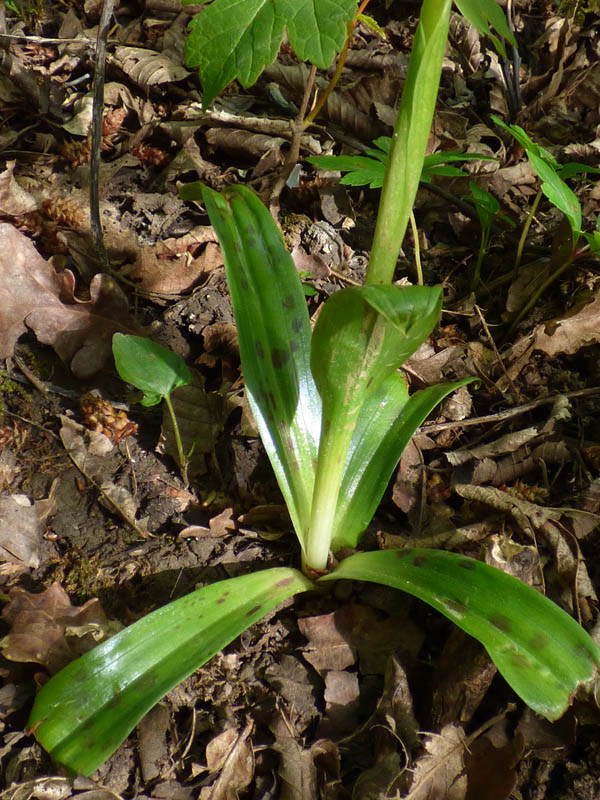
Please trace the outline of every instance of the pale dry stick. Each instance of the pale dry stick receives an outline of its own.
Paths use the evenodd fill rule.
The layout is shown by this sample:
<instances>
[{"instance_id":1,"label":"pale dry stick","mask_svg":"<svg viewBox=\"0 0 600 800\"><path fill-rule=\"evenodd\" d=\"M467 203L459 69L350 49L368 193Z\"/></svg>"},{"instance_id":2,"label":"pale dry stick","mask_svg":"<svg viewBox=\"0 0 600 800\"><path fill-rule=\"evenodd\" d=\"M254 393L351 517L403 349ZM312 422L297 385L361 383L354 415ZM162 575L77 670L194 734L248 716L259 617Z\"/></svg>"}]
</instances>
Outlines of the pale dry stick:
<instances>
[{"instance_id":1,"label":"pale dry stick","mask_svg":"<svg viewBox=\"0 0 600 800\"><path fill-rule=\"evenodd\" d=\"M110 269L105 245L100 217L99 200L99 177L100 153L104 104L104 85L106 54L106 46L109 28L114 6L114 0L104 0L99 23L96 47L94 76L92 85L93 99L92 125L91 130L92 137L90 163L90 220L93 242L99 258L102 272L109 273Z\"/></svg>"},{"instance_id":2,"label":"pale dry stick","mask_svg":"<svg viewBox=\"0 0 600 800\"><path fill-rule=\"evenodd\" d=\"M520 406L516 406L510 409L493 414L457 421L453 421L421 426L418 430L419 433L435 433L462 427L468 427L476 425L491 424L507 420L536 409L542 406L554 403L558 397L562 396L571 399L582 397L592 396L596 394L600 394L600 387L592 387L592 388L577 390L571 392L544 397Z\"/></svg>"},{"instance_id":3,"label":"pale dry stick","mask_svg":"<svg viewBox=\"0 0 600 800\"><path fill-rule=\"evenodd\" d=\"M279 211L279 201L280 195L287 181L299 158L301 139L303 133L305 129L305 117L316 76L316 66L313 65L310 71L300 109L296 119L291 123L292 133L292 137L289 150L284 164L272 188L270 198L269 209L272 216L277 222Z\"/></svg>"}]
</instances>

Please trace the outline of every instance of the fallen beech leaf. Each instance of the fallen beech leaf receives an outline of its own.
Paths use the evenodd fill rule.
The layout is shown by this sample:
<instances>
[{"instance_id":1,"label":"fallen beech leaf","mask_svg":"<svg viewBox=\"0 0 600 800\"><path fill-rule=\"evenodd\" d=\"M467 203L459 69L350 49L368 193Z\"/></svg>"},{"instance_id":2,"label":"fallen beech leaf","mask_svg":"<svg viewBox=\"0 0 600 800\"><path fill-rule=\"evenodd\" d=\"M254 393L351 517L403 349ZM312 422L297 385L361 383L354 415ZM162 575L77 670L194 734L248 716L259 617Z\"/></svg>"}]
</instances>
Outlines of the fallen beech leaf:
<instances>
[{"instance_id":1,"label":"fallen beech leaf","mask_svg":"<svg viewBox=\"0 0 600 800\"><path fill-rule=\"evenodd\" d=\"M81 607L73 606L66 592L57 582L41 593L33 594L17 587L9 592L10 600L1 615L11 627L11 632L0 642L0 647L5 658L19 662L33 662L41 664L53 675L70 662L121 628L119 623L109 622L97 598L90 599Z\"/></svg>"},{"instance_id":2,"label":"fallen beech leaf","mask_svg":"<svg viewBox=\"0 0 600 800\"><path fill-rule=\"evenodd\" d=\"M39 557L41 541L42 526L36 510L29 500L25 495L2 495L0 499L0 562L7 562L18 565L22 568L30 567L35 568L39 565Z\"/></svg>"},{"instance_id":3,"label":"fallen beech leaf","mask_svg":"<svg viewBox=\"0 0 600 800\"><path fill-rule=\"evenodd\" d=\"M11 357L17 339L27 330L26 326L32 329L40 341L53 347L61 359L70 362L73 373L79 377L89 377L101 368L111 351L112 334L117 331L139 334L143 332L129 315L126 297L111 277L105 274L95 275L89 288L90 300L81 302L74 295L74 276L68 270L58 275L50 264L41 257L29 239L7 222L0 225L0 358Z\"/></svg>"},{"instance_id":4,"label":"fallen beech leaf","mask_svg":"<svg viewBox=\"0 0 600 800\"><path fill-rule=\"evenodd\" d=\"M0 173L0 213L7 216L17 216L37 209L37 203L33 196L21 187L14 177L13 172L16 161L9 161L6 165L7 169Z\"/></svg>"},{"instance_id":5,"label":"fallen beech leaf","mask_svg":"<svg viewBox=\"0 0 600 800\"><path fill-rule=\"evenodd\" d=\"M431 800L436 797L445 800L465 800L467 788L467 779L463 772L465 748L465 739L463 729L457 726L446 725L439 734L430 734L425 742L426 753L416 762L412 788L405 800Z\"/></svg>"}]
</instances>

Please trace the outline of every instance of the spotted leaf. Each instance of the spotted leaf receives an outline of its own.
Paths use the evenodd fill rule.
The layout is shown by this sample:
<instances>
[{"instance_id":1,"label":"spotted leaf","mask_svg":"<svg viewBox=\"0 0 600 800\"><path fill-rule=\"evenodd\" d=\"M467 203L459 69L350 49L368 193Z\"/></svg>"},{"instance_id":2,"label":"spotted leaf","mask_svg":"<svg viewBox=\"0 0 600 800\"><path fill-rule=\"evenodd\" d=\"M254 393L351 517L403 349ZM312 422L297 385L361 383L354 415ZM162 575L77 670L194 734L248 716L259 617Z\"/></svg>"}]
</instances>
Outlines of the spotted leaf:
<instances>
[{"instance_id":1,"label":"spotted leaf","mask_svg":"<svg viewBox=\"0 0 600 800\"><path fill-rule=\"evenodd\" d=\"M109 757L145 714L169 691L243 631L287 598L311 588L313 584L298 571L287 568L275 568L219 582L193 592L149 614L67 666L45 684L36 699L29 723L37 738L55 761L88 776Z\"/></svg>"},{"instance_id":2,"label":"spotted leaf","mask_svg":"<svg viewBox=\"0 0 600 800\"><path fill-rule=\"evenodd\" d=\"M558 719L566 710L577 687L593 678L600 664L600 649L580 625L552 601L514 577L474 559L444 551L424 549L404 549L356 554L342 562L336 570L321 580L342 578L375 582L403 590L425 601L483 644L499 671L514 690L533 710L551 720Z\"/></svg>"}]
</instances>

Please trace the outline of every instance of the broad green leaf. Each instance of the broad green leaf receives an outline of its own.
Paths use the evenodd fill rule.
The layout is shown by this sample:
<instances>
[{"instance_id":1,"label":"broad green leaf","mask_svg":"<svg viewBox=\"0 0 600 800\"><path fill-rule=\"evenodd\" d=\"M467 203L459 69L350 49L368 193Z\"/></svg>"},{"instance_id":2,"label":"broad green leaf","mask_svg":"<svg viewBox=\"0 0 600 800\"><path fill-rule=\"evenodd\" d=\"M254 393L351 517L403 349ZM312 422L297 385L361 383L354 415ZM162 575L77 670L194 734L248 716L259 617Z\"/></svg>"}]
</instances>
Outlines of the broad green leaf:
<instances>
[{"instance_id":1,"label":"broad green leaf","mask_svg":"<svg viewBox=\"0 0 600 800\"><path fill-rule=\"evenodd\" d=\"M325 303L314 328L311 350L311 367L322 401L322 428L318 454L311 517L306 539L305 558L308 565L318 571L325 568L334 530L336 510L348 451L360 411L366 401L419 346L429 334L438 320L443 296L439 287L377 286L349 287L335 294Z\"/></svg>"},{"instance_id":2,"label":"broad green leaf","mask_svg":"<svg viewBox=\"0 0 600 800\"><path fill-rule=\"evenodd\" d=\"M186 43L185 59L188 66L198 67L203 88L203 106L207 107L217 94L236 78L246 88L256 81L263 69L275 59L286 27L290 42L300 60L307 60L321 68L327 68L343 45L346 35L346 23L350 21L356 10L356 0L213 0L191 23L192 28Z\"/></svg>"},{"instance_id":3,"label":"broad green leaf","mask_svg":"<svg viewBox=\"0 0 600 800\"><path fill-rule=\"evenodd\" d=\"M298 571L287 568L275 568L215 583L189 594L149 614L73 662L52 678L37 695L29 723L37 738L54 760L75 772L89 775L111 755L144 715L170 690L256 621L289 597L313 588L313 584Z\"/></svg>"},{"instance_id":4,"label":"broad green leaf","mask_svg":"<svg viewBox=\"0 0 600 800\"><path fill-rule=\"evenodd\" d=\"M315 325L311 348L311 368L323 402L324 426L344 417L352 421L352 427L368 393L373 391L418 348L431 332L438 320L441 309L442 295L440 287L363 286L346 288L336 293L326 302Z\"/></svg>"},{"instance_id":5,"label":"broad green leaf","mask_svg":"<svg viewBox=\"0 0 600 800\"><path fill-rule=\"evenodd\" d=\"M531 165L542 181L541 190L554 206L564 213L570 222L575 240L581 231L582 221L582 213L580 204L575 194L561 178L553 167L533 153L528 154Z\"/></svg>"},{"instance_id":6,"label":"broad green leaf","mask_svg":"<svg viewBox=\"0 0 600 800\"><path fill-rule=\"evenodd\" d=\"M475 380L470 378L455 382L432 386L415 393L409 398L404 377L399 373L394 373L377 390L369 396L360 412L350 445L336 509L332 546L334 551L344 547L356 547L362 534L370 523L405 448L416 431L436 405L454 390Z\"/></svg>"},{"instance_id":7,"label":"broad green leaf","mask_svg":"<svg viewBox=\"0 0 600 800\"><path fill-rule=\"evenodd\" d=\"M478 30L480 34L490 36L498 52L502 55L506 55L502 44L490 29L490 23L500 36L516 47L517 45L514 35L510 29L503 11L495 0L454 0L462 15Z\"/></svg>"},{"instance_id":8,"label":"broad green leaf","mask_svg":"<svg viewBox=\"0 0 600 800\"><path fill-rule=\"evenodd\" d=\"M499 570L474 559L444 551L421 549L404 549L356 554L342 562L336 570L320 580L346 579L371 581L403 590L425 601L483 644L502 675L515 691L533 710L551 720L557 719L564 713L577 687L593 678L600 663L600 650L584 629L558 606L529 586Z\"/></svg>"},{"instance_id":9,"label":"broad green leaf","mask_svg":"<svg viewBox=\"0 0 600 800\"><path fill-rule=\"evenodd\" d=\"M252 192L243 186L234 186L220 194L203 186L202 191L207 210L223 249L228 282L238 331L241 359L248 399L300 541L309 519L314 480L314 468L320 432L320 402L310 367L310 323L304 294L298 274L280 233L266 208Z\"/></svg>"},{"instance_id":10,"label":"broad green leaf","mask_svg":"<svg viewBox=\"0 0 600 800\"><path fill-rule=\"evenodd\" d=\"M182 357L170 350L149 339L131 335L117 333L113 335L112 346L116 367L122 379L144 392L143 405L149 406L157 404L164 397L170 395L173 390L190 383L191 375Z\"/></svg>"}]
</instances>

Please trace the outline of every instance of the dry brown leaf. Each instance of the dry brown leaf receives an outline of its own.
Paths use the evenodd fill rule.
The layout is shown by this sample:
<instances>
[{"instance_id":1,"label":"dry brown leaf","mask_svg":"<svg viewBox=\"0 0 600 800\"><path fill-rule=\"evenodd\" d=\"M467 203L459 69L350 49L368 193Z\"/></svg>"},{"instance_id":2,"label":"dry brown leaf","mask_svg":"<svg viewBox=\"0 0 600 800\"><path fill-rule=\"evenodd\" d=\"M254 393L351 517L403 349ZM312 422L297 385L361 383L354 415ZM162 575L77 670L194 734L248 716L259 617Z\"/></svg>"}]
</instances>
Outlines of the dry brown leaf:
<instances>
[{"instance_id":1,"label":"dry brown leaf","mask_svg":"<svg viewBox=\"0 0 600 800\"><path fill-rule=\"evenodd\" d=\"M254 755L250 736L253 726L252 722L248 722L244 730L239 732L235 729L228 729L211 740L207 747L206 754L208 768L212 772L220 772L219 776L212 786L203 788L200 794L200 800L237 800L239 791L248 786L252 780L254 773Z\"/></svg>"},{"instance_id":2,"label":"dry brown leaf","mask_svg":"<svg viewBox=\"0 0 600 800\"><path fill-rule=\"evenodd\" d=\"M152 85L182 80L190 74L185 68L161 53L141 48L120 46L115 49L113 62L132 80L142 89Z\"/></svg>"},{"instance_id":3,"label":"dry brown leaf","mask_svg":"<svg viewBox=\"0 0 600 800\"><path fill-rule=\"evenodd\" d=\"M78 301L74 294L74 276L68 270L58 275L52 266L40 256L29 239L10 224L4 223L0 227L0 358L11 357L18 338L30 327L42 343L51 345L62 359L69 362L74 373L79 377L89 377L100 369L110 354L112 334L117 331L140 334L142 330L129 315L126 297L111 277L105 274L97 274L91 282L89 301Z\"/></svg>"},{"instance_id":4,"label":"dry brown leaf","mask_svg":"<svg viewBox=\"0 0 600 800\"><path fill-rule=\"evenodd\" d=\"M37 512L26 495L6 495L0 496L0 563L7 562L23 569L30 567L35 569L39 564L42 529L42 525Z\"/></svg>"},{"instance_id":5,"label":"dry brown leaf","mask_svg":"<svg viewBox=\"0 0 600 800\"><path fill-rule=\"evenodd\" d=\"M446 725L439 734L429 734L425 742L426 753L415 764L413 786L405 800L465 800L467 788L467 778L463 773L465 749L465 740L464 733L461 727L452 725Z\"/></svg>"},{"instance_id":6,"label":"dry brown leaf","mask_svg":"<svg viewBox=\"0 0 600 800\"><path fill-rule=\"evenodd\" d=\"M97 598L93 598L80 607L73 606L66 592L57 582L40 594L32 594L21 588L11 589L9 603L1 614L11 628L10 633L0 643L4 657L16 662L33 662L41 664L53 675L73 660L119 630L122 626L108 620Z\"/></svg>"},{"instance_id":7,"label":"dry brown leaf","mask_svg":"<svg viewBox=\"0 0 600 800\"><path fill-rule=\"evenodd\" d=\"M6 165L7 169L0 173L0 214L8 216L18 216L37 209L37 202L32 195L22 188L13 175L15 161L9 161Z\"/></svg>"}]
</instances>

